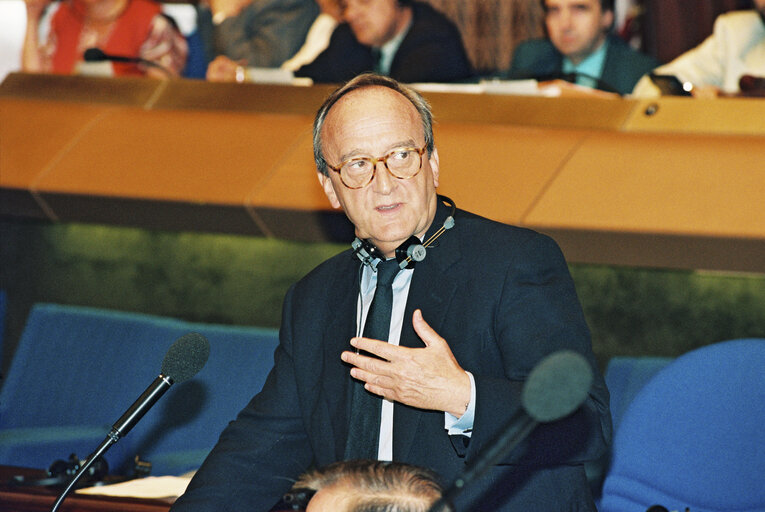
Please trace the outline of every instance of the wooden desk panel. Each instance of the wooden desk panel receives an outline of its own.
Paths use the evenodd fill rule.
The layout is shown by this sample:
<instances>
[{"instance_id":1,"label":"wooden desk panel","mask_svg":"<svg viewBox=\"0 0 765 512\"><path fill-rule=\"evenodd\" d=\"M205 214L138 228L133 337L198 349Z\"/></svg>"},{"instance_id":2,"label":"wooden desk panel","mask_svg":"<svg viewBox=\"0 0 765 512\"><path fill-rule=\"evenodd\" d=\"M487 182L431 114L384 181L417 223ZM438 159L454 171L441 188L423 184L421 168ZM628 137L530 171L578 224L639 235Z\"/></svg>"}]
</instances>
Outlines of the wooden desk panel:
<instances>
[{"instance_id":1,"label":"wooden desk panel","mask_svg":"<svg viewBox=\"0 0 765 512\"><path fill-rule=\"evenodd\" d=\"M176 111L149 111L141 109L116 109L90 125L68 149L66 157L61 159L36 183L39 190L51 193L75 193L156 200L168 200L241 206L249 191L255 189L260 181L273 172L274 166L287 154L297 138L306 133L311 121L305 117L271 114L259 114L254 122L253 116L233 113Z\"/></svg>"},{"instance_id":2,"label":"wooden desk panel","mask_svg":"<svg viewBox=\"0 0 765 512\"><path fill-rule=\"evenodd\" d=\"M586 132L577 130L543 129L531 127L448 122L443 122L436 127L435 136L441 164L439 192L456 200L460 207L501 222L521 225L527 213L544 193L571 154L586 136Z\"/></svg>"},{"instance_id":3,"label":"wooden desk panel","mask_svg":"<svg viewBox=\"0 0 765 512\"><path fill-rule=\"evenodd\" d=\"M40 177L63 156L68 146L75 143L81 131L113 108L99 104L79 104L21 99L11 99L0 97L0 109L2 120L0 124L0 178L3 187L33 188Z\"/></svg>"},{"instance_id":4,"label":"wooden desk panel","mask_svg":"<svg viewBox=\"0 0 765 512\"><path fill-rule=\"evenodd\" d=\"M584 141L537 204L523 220L524 224L542 228L560 228L650 233L663 235L761 239L765 233L765 146L759 138L692 135L678 135L671 138L653 134L601 133Z\"/></svg>"},{"instance_id":5,"label":"wooden desk panel","mask_svg":"<svg viewBox=\"0 0 765 512\"><path fill-rule=\"evenodd\" d=\"M459 206L500 221L532 227L556 235L571 261L765 272L765 223L762 194L765 189L765 100L729 98L711 101L667 97L653 102L624 99L584 98L550 98L435 92L424 93L433 105L441 171L439 191L453 198ZM343 214L332 210L317 183L311 149L311 125L314 113L332 87L296 87L211 83L182 80L161 83L78 77L53 77L13 74L0 87L3 126L0 141L0 214L144 226L154 229L193 229L312 240L347 241L352 230Z\"/></svg>"},{"instance_id":6,"label":"wooden desk panel","mask_svg":"<svg viewBox=\"0 0 765 512\"><path fill-rule=\"evenodd\" d=\"M56 488L12 485L8 483L11 477L18 475L23 475L29 480L43 478L44 472L40 470L35 470L5 466L0 466L0 509L4 512L49 512L62 489ZM72 493L64 501L59 509L62 512L168 512L172 501L152 499L120 498L101 496L91 496Z\"/></svg>"}]
</instances>

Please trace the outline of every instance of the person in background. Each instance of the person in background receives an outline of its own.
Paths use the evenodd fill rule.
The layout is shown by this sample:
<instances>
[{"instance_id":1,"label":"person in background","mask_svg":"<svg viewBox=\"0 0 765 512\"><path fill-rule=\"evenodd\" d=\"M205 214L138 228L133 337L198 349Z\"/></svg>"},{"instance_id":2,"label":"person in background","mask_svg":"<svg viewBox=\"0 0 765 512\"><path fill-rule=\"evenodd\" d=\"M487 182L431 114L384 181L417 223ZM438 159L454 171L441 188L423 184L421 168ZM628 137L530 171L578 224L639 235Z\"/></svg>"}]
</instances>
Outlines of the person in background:
<instances>
[{"instance_id":1,"label":"person in background","mask_svg":"<svg viewBox=\"0 0 765 512\"><path fill-rule=\"evenodd\" d=\"M654 70L655 75L671 75L677 77L685 86L686 91L697 97L715 97L721 94L735 94L755 85L745 82L765 79L765 0L753 0L754 9L721 14L715 21L713 33L697 47L681 55L669 63ZM644 76L635 87L633 95L640 97L656 97L662 94L649 76ZM761 84L759 89L765 89Z\"/></svg>"},{"instance_id":2,"label":"person in background","mask_svg":"<svg viewBox=\"0 0 765 512\"><path fill-rule=\"evenodd\" d=\"M228 80L229 68L239 66L277 68L296 53L304 42L309 29L319 14L319 7L314 0L202 0L198 12L198 20L200 32L210 64L207 71L207 80L222 81Z\"/></svg>"},{"instance_id":3,"label":"person in background","mask_svg":"<svg viewBox=\"0 0 765 512\"><path fill-rule=\"evenodd\" d=\"M464 80L472 77L472 69L458 29L448 18L424 2L404 0L342 0L345 23L338 26L332 35L328 48L311 63L302 67L295 72L295 76L311 78L314 82L327 83L342 83L363 72L374 71L403 82L451 82Z\"/></svg>"},{"instance_id":4,"label":"person in background","mask_svg":"<svg viewBox=\"0 0 765 512\"><path fill-rule=\"evenodd\" d=\"M311 471L301 476L285 497L285 502L295 508L299 507L309 512L427 512L430 508L444 493L436 475L427 469L403 463L366 460L351 460L333 463L323 468ZM441 512L447 512L450 508L443 508Z\"/></svg>"},{"instance_id":5,"label":"person in background","mask_svg":"<svg viewBox=\"0 0 765 512\"><path fill-rule=\"evenodd\" d=\"M280 66L284 70L295 71L301 67L314 61L316 57L328 47L333 32L343 18L343 9L340 3L341 0L315 0L320 8L320 13L310 28L303 45L298 52Z\"/></svg>"},{"instance_id":6,"label":"person in background","mask_svg":"<svg viewBox=\"0 0 765 512\"><path fill-rule=\"evenodd\" d=\"M61 2L52 16L46 42L40 41L40 31L41 19L51 0L26 0L27 28L22 50L22 71L32 73L81 74L103 74L119 76L148 76L156 78L166 78L178 76L185 67L188 50L186 41L175 25L174 21L162 14L158 3L150 0L68 0ZM90 48L98 48L107 54L142 59L153 63L158 66L148 66L144 64L112 62L84 62L84 52Z\"/></svg>"},{"instance_id":7,"label":"person in background","mask_svg":"<svg viewBox=\"0 0 765 512\"><path fill-rule=\"evenodd\" d=\"M614 0L541 0L545 15L547 38L524 41L515 50L507 77L511 79L535 78L542 80L571 76L577 84L624 95L630 93L640 77L658 65L654 59L633 49L611 32L614 20Z\"/></svg>"},{"instance_id":8,"label":"person in background","mask_svg":"<svg viewBox=\"0 0 765 512\"><path fill-rule=\"evenodd\" d=\"M322 52L327 48L333 32L342 19L342 9L339 0L316 0L320 11L307 33L304 43L294 55L279 66L281 69L293 72L302 66L311 62ZM238 81L247 81L249 75L246 70L247 66L225 56L221 55L214 59L208 68L207 79L211 81L225 82Z\"/></svg>"},{"instance_id":9,"label":"person in background","mask_svg":"<svg viewBox=\"0 0 765 512\"><path fill-rule=\"evenodd\" d=\"M287 291L273 368L262 389L227 427L171 511L176 512L267 511L290 489L290 481L312 467L322 467L341 460L368 459L401 462L431 469L449 485L484 452L522 409L521 392L530 373L544 357L561 350L574 350L587 360L595 376L584 405L563 420L538 426L520 446L494 465L455 498L454 509L491 512L543 510L596 511L583 464L603 455L611 439L609 395L593 354L589 331L564 257L554 240L534 231L495 222L460 209L436 191L442 174L430 107L420 94L388 77L364 73L333 92L321 106L314 119L313 142L318 181L332 208L342 209L355 228L356 239L349 248L319 265ZM424 257L412 265L406 255L418 253ZM476 180L482 179L480 169L472 169Z\"/></svg>"}]
</instances>

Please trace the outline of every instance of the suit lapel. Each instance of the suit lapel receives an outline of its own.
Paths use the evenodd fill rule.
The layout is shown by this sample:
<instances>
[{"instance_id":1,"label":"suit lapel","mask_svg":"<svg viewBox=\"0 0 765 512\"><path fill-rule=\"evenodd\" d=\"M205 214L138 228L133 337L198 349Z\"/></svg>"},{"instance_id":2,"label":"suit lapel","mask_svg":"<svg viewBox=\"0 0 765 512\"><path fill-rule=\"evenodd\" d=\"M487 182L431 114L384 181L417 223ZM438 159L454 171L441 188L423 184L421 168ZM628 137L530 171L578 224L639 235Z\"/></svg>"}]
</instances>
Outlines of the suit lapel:
<instances>
[{"instance_id":1,"label":"suit lapel","mask_svg":"<svg viewBox=\"0 0 765 512\"><path fill-rule=\"evenodd\" d=\"M338 270L331 289L334 293L328 294L327 300L332 301L329 309L333 315L322 334L323 346L323 370L321 376L321 404L326 408L332 431L320 436L324 440L334 439L334 459L341 458L344 450L348 426L348 412L347 408L350 398L350 382L349 367L341 361L340 354L350 347L349 341L356 333L356 309L359 286L359 261L351 260L349 255L349 263ZM314 425L315 432L326 432L327 424Z\"/></svg>"},{"instance_id":2,"label":"suit lapel","mask_svg":"<svg viewBox=\"0 0 765 512\"><path fill-rule=\"evenodd\" d=\"M436 332L440 332L446 318L448 306L454 295L457 285L456 280L445 278L450 268L461 259L459 248L459 220L457 219L454 227L441 235L434 246L428 249L425 260L417 264L413 274L406 307L400 342L401 346L419 348L425 346L414 330L411 319L415 309L421 309L425 320ZM422 416L421 410L396 403L394 407L393 451L395 460L405 460L419 427ZM439 205L439 211L425 239L442 226L448 211L443 205Z\"/></svg>"}]
</instances>

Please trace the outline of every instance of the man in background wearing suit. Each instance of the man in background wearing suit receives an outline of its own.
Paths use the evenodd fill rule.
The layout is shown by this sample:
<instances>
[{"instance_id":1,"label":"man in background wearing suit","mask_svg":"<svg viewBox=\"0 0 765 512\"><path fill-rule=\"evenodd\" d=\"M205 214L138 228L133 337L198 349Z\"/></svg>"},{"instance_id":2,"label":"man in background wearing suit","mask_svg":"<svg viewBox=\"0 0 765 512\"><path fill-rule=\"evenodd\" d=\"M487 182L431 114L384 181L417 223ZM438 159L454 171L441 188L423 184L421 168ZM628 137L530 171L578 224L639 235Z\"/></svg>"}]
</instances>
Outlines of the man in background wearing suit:
<instances>
[{"instance_id":1,"label":"man in background wearing suit","mask_svg":"<svg viewBox=\"0 0 765 512\"><path fill-rule=\"evenodd\" d=\"M327 49L311 63L296 71L294 75L312 78L314 82L333 83L342 83L363 72L374 71L403 82L451 82L469 79L473 73L458 29L448 18L424 2L405 0L343 0L345 23L335 29Z\"/></svg>"},{"instance_id":2,"label":"man in background wearing suit","mask_svg":"<svg viewBox=\"0 0 765 512\"><path fill-rule=\"evenodd\" d=\"M554 240L536 232L495 222L455 208L451 201L435 194L440 178L440 159L433 137L431 108L418 93L385 76L362 74L333 93L320 108L314 123L314 153L320 184L333 208L341 208L356 228L355 247L327 260L290 288L285 299L275 365L262 389L227 428L172 510L176 512L267 511L305 470L342 460L374 458L429 468L449 484L498 436L521 409L520 392L529 373L543 357L563 349L579 352L588 360L596 376L585 403L563 420L537 427L527 439L457 498L457 511L595 510L583 464L601 456L611 439L608 391L594 361L589 333L565 260ZM424 258L409 266L406 255L418 245L427 245ZM387 304L387 320L381 320L382 303ZM370 325L383 334L368 335ZM473 179L482 179L479 169Z\"/></svg>"},{"instance_id":3,"label":"man in background wearing suit","mask_svg":"<svg viewBox=\"0 0 765 512\"><path fill-rule=\"evenodd\" d=\"M525 41L515 49L508 78L515 79L528 78L549 79L573 76L577 84L621 94L629 94L639 79L658 65L654 59L633 49L611 32L614 19L614 0L541 0L545 15L545 22L548 38Z\"/></svg>"},{"instance_id":4,"label":"man in background wearing suit","mask_svg":"<svg viewBox=\"0 0 765 512\"><path fill-rule=\"evenodd\" d=\"M286 60L293 56L301 46L311 25L319 14L319 7L314 0L200 0L198 7L198 20L200 35L203 41L208 62L221 55L232 61L255 67L278 67Z\"/></svg>"}]
</instances>

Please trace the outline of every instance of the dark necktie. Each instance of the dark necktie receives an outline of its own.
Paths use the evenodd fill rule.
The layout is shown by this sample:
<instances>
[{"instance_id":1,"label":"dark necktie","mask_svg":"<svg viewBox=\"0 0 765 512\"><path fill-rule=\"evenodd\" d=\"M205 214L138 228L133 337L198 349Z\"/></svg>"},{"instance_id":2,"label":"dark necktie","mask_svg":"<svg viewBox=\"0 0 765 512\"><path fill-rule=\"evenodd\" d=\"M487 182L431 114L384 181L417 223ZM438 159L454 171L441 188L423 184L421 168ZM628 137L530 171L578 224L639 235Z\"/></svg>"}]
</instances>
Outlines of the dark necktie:
<instances>
[{"instance_id":1,"label":"dark necktie","mask_svg":"<svg viewBox=\"0 0 765 512\"><path fill-rule=\"evenodd\" d=\"M379 440L382 398L365 390L361 381L353 380L351 383L352 389L349 430L345 451L345 459L377 459ZM363 332L363 337L387 341L390 329L393 293L392 288L392 283L400 268L396 259L390 259L379 263L377 267L377 283L375 293L366 320Z\"/></svg>"},{"instance_id":2,"label":"dark necktie","mask_svg":"<svg viewBox=\"0 0 765 512\"><path fill-rule=\"evenodd\" d=\"M371 52L373 65L373 70L375 73L382 74L381 65L381 50L378 48L372 48Z\"/></svg>"}]
</instances>

